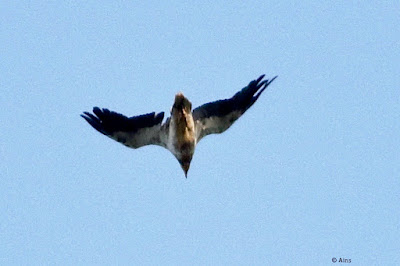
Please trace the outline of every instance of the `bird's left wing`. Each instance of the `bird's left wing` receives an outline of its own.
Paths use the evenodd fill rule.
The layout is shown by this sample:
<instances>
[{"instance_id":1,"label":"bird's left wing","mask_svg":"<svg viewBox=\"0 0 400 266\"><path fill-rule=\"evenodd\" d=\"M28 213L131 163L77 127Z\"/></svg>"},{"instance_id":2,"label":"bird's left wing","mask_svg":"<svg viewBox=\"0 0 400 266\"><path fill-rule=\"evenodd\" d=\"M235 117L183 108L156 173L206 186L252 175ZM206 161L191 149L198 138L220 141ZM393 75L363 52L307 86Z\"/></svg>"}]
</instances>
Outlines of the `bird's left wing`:
<instances>
[{"instance_id":1,"label":"bird's left wing","mask_svg":"<svg viewBox=\"0 0 400 266\"><path fill-rule=\"evenodd\" d=\"M162 128L161 124L164 116L164 112L156 114L155 112L138 116L128 117L104 108L93 107L93 113L85 112L81 116L94 128L101 133L131 148L139 148L143 146L152 144L166 147L166 131Z\"/></svg>"},{"instance_id":2,"label":"bird's left wing","mask_svg":"<svg viewBox=\"0 0 400 266\"><path fill-rule=\"evenodd\" d=\"M264 74L256 80L251 81L248 85L238 92L231 98L208 103L205 104L193 110L193 118L195 122L196 137L198 142L205 136L211 134L216 134L221 133L228 129L237 119L251 107L266 88L277 76L276 76L270 80L263 80Z\"/></svg>"}]
</instances>

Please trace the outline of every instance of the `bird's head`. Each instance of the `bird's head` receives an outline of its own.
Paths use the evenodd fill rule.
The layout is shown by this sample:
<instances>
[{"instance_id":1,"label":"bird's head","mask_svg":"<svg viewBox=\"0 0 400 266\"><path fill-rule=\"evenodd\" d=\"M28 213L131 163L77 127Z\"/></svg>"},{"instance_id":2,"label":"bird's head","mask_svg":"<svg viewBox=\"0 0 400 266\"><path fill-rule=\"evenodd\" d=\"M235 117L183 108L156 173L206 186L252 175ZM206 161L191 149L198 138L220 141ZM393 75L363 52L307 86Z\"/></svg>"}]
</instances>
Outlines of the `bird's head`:
<instances>
[{"instance_id":1,"label":"bird's head","mask_svg":"<svg viewBox=\"0 0 400 266\"><path fill-rule=\"evenodd\" d=\"M187 174L190 167L191 159L193 158L189 157L186 157L188 158L184 158L180 160L179 161L179 162L185 174L186 179L187 178Z\"/></svg>"}]
</instances>

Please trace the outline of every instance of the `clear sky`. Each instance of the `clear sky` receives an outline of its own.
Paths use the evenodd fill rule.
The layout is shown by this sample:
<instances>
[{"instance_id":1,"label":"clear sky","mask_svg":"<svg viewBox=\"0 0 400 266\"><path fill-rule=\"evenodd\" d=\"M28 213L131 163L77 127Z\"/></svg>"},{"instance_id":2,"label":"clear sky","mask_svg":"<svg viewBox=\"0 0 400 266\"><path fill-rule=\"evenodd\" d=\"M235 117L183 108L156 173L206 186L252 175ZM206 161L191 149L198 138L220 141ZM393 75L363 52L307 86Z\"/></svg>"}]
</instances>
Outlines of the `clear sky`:
<instances>
[{"instance_id":1,"label":"clear sky","mask_svg":"<svg viewBox=\"0 0 400 266\"><path fill-rule=\"evenodd\" d=\"M267 265L331 265L334 258L350 259L352 265L400 265L400 11L398 1L274 1L6 1L0 7L0 109L0 264L86 264ZM176 92L181 91L197 106L209 101L230 97L262 73L268 77L279 76L253 107L224 134L207 137L198 145L187 180L176 159L166 150L153 145L133 151L95 131L79 115L95 106L105 107L130 116L156 111L169 113Z\"/></svg>"}]
</instances>

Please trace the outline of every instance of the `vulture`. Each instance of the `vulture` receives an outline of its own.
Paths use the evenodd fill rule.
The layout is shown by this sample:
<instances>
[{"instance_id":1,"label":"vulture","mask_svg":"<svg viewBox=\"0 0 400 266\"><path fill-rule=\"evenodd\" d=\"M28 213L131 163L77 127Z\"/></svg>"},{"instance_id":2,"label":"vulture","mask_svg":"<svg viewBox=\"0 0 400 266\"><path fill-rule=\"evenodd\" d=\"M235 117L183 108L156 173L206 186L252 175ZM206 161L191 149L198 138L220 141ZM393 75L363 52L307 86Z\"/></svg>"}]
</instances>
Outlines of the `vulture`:
<instances>
[{"instance_id":1,"label":"vulture","mask_svg":"<svg viewBox=\"0 0 400 266\"><path fill-rule=\"evenodd\" d=\"M147 145L157 145L166 148L175 156L184 172L186 178L195 149L200 140L206 136L212 134L218 134L225 131L254 104L263 92L277 77L277 76L269 80L264 78L265 75L261 75L258 79L251 81L248 85L228 99L219 100L212 102L206 103L192 110L192 103L181 93L177 93L171 111L171 115L163 123L164 112L157 113L153 112L137 116L128 117L119 113L104 108L94 107L93 114L89 112L84 112L81 116L95 129L101 133L131 148L135 149Z\"/></svg>"}]
</instances>

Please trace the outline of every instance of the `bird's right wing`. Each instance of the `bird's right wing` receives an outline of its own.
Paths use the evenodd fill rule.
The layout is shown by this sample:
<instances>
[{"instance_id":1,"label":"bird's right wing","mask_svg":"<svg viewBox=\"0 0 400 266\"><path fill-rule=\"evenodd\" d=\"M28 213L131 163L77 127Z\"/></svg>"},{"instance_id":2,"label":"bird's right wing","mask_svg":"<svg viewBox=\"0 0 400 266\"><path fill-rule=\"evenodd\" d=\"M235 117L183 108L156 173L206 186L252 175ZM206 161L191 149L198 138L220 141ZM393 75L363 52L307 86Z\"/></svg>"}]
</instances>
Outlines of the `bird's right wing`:
<instances>
[{"instance_id":1,"label":"bird's right wing","mask_svg":"<svg viewBox=\"0 0 400 266\"><path fill-rule=\"evenodd\" d=\"M155 112L138 116L128 117L104 108L93 107L93 113L85 112L81 116L94 128L101 133L131 148L139 148L143 146L152 144L166 147L167 133L161 125L164 116L163 112L156 114Z\"/></svg>"},{"instance_id":2,"label":"bird's right wing","mask_svg":"<svg viewBox=\"0 0 400 266\"><path fill-rule=\"evenodd\" d=\"M251 81L248 85L238 92L231 98L208 103L194 109L192 113L195 122L197 142L205 136L211 134L216 134L221 133L228 129L231 125L253 105L261 94L276 77L275 77L270 80L263 80L264 74L256 80Z\"/></svg>"}]
</instances>

